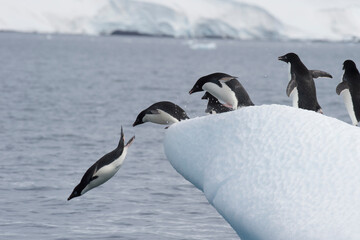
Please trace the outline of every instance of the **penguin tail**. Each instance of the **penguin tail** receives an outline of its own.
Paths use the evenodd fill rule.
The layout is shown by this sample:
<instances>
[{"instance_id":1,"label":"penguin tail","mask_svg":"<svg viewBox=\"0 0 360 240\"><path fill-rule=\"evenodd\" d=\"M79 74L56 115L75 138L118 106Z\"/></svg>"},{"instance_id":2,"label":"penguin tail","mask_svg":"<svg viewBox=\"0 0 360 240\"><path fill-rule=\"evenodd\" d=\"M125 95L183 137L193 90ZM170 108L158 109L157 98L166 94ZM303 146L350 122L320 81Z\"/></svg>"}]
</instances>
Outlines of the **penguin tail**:
<instances>
[{"instance_id":1,"label":"penguin tail","mask_svg":"<svg viewBox=\"0 0 360 240\"><path fill-rule=\"evenodd\" d=\"M125 146L125 147L129 147L133 142L135 138L135 136L133 136L127 143Z\"/></svg>"}]
</instances>

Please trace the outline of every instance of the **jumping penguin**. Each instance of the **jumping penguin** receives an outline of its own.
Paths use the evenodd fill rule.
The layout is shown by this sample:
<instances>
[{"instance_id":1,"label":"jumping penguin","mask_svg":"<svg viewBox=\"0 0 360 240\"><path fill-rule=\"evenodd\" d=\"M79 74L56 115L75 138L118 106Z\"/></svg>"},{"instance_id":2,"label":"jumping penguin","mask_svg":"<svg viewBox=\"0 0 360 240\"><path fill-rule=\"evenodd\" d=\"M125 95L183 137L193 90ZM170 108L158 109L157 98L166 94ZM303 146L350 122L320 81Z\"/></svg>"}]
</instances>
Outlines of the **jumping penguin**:
<instances>
[{"instance_id":1,"label":"jumping penguin","mask_svg":"<svg viewBox=\"0 0 360 240\"><path fill-rule=\"evenodd\" d=\"M171 125L171 124L179 122L179 121L189 119L189 118L186 113L182 108L175 104L171 102L167 101L162 101L160 102L155 103L139 113L134 123L133 124L133 128L134 126L142 124L146 122L150 122L158 124L167 125Z\"/></svg>"},{"instance_id":2,"label":"jumping penguin","mask_svg":"<svg viewBox=\"0 0 360 240\"><path fill-rule=\"evenodd\" d=\"M103 156L88 169L83 176L79 184L75 187L73 191L67 200L69 200L73 198L78 197L84 194L88 191L104 183L114 176L119 169L122 165L127 153L129 147L135 139L135 136L132 137L124 147L124 141L125 141L123 132L123 128L121 126L121 136L117 148Z\"/></svg>"},{"instance_id":3,"label":"jumping penguin","mask_svg":"<svg viewBox=\"0 0 360 240\"><path fill-rule=\"evenodd\" d=\"M197 80L193 87L189 92L190 95L195 92L206 91L208 92L219 100L225 103L224 105L235 110L242 107L247 106L252 106L254 105L246 91L239 81L235 77L221 72L217 72L204 76Z\"/></svg>"}]
</instances>

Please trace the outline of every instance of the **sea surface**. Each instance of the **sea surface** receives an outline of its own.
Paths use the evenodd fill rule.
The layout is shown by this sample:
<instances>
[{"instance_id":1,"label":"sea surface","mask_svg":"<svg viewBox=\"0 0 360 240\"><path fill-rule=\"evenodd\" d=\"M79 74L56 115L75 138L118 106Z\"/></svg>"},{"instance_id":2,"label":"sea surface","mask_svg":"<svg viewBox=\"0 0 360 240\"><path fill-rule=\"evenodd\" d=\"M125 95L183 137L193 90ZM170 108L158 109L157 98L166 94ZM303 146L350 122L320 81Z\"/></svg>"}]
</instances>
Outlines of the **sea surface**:
<instances>
[{"instance_id":1,"label":"sea surface","mask_svg":"<svg viewBox=\"0 0 360 240\"><path fill-rule=\"evenodd\" d=\"M318 99L326 115L351 123L342 100L334 91L341 79L343 60L350 59L360 63L360 45L353 43L303 42L264 42L225 40L194 40L148 37L121 37L0 33L0 239L129 239L165 240L202 239L239 239L235 232L207 201L201 192L194 187L175 171L165 157L163 149L164 126L147 123L133 128L132 124L141 110L158 101L168 100L182 106L191 118L205 115L206 102L201 99L202 93L196 93L190 96L188 92L199 77L215 72L225 72L236 76L246 89L255 104L278 104L291 105L291 101L284 93L288 82L288 66L276 58L289 52L297 53L308 68L327 71L333 75L333 79L322 78L316 80ZM102 156L116 147L119 139L121 126L123 126L126 140L136 134L135 141L129 150L123 166L111 180L80 197L67 201L68 197L87 169Z\"/></svg>"}]
</instances>

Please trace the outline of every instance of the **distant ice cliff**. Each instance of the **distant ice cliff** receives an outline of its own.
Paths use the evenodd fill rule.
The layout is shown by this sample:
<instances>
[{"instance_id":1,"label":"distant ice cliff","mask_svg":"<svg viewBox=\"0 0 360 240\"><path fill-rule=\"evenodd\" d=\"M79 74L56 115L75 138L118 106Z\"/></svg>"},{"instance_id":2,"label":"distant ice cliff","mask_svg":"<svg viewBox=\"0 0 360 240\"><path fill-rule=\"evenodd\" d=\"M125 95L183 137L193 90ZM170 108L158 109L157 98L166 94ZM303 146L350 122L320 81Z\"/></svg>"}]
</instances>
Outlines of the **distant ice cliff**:
<instances>
[{"instance_id":1,"label":"distant ice cliff","mask_svg":"<svg viewBox=\"0 0 360 240\"><path fill-rule=\"evenodd\" d=\"M267 1L257 0L130 0L34 0L27 2L20 0L0 0L0 30L32 32L89 34L97 34L126 33L191 38L204 37L215 38L260 39L284 40L291 39L322 40L336 41L360 39L360 5L356 0L330 1L320 0L314 1L308 0L293 2L282 0Z\"/></svg>"}]
</instances>

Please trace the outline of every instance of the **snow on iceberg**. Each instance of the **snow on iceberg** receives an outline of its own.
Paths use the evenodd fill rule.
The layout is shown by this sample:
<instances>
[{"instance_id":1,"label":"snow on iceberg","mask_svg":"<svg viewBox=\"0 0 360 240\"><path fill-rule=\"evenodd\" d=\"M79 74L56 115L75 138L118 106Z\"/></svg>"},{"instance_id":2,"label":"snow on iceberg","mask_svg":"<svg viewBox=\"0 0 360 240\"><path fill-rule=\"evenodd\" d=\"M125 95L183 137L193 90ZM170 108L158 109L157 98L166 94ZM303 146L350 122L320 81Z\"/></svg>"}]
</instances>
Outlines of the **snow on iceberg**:
<instances>
[{"instance_id":1,"label":"snow on iceberg","mask_svg":"<svg viewBox=\"0 0 360 240\"><path fill-rule=\"evenodd\" d=\"M164 144L165 153L172 166L183 176L203 192L208 200L236 231L242 240L266 240L270 239L285 240L333 240L360 240L360 129L339 120L310 111L279 105L265 105L244 108L232 112L195 118L172 125L166 133Z\"/></svg>"}]
</instances>

